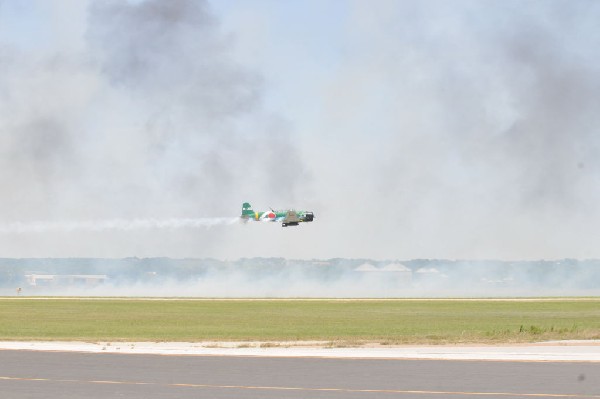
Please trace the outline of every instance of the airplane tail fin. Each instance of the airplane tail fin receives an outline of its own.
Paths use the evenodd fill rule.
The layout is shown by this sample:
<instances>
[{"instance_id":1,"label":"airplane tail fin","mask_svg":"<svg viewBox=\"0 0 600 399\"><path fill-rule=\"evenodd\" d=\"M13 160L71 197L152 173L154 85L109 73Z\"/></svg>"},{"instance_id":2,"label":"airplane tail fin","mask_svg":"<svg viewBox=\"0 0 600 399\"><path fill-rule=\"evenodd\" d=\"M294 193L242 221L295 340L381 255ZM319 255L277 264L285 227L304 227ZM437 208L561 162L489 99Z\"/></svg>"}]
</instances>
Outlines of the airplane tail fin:
<instances>
[{"instance_id":1,"label":"airplane tail fin","mask_svg":"<svg viewBox=\"0 0 600 399\"><path fill-rule=\"evenodd\" d=\"M242 212L241 217L244 218L252 217L254 215L254 211L253 211L250 203L246 202L242 204Z\"/></svg>"}]
</instances>

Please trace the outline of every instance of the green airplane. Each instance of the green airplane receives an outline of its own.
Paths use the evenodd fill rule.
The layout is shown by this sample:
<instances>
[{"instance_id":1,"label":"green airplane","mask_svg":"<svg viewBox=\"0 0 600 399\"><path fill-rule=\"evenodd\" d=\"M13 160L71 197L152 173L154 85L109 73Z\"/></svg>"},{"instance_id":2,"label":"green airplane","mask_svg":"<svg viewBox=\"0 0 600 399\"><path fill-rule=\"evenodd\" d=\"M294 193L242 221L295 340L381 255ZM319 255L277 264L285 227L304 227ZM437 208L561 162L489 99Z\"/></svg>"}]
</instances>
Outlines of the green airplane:
<instances>
[{"instance_id":1,"label":"green airplane","mask_svg":"<svg viewBox=\"0 0 600 399\"><path fill-rule=\"evenodd\" d=\"M282 227L293 226L297 226L303 222L312 222L314 218L314 213L309 211L283 210L275 210L271 209L270 211L258 212L253 211L250 203L246 202L242 206L242 210L241 219L245 222L251 220L255 221L274 222L282 222Z\"/></svg>"}]
</instances>

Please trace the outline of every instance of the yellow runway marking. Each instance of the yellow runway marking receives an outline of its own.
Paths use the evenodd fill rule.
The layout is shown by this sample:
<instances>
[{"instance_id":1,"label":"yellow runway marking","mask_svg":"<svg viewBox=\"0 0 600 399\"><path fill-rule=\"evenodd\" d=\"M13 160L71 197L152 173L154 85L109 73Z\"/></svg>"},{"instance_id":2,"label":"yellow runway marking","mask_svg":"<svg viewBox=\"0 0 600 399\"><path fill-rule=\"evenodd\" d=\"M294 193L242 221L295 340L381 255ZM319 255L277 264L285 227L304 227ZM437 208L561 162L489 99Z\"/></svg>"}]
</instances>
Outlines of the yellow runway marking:
<instances>
[{"instance_id":1,"label":"yellow runway marking","mask_svg":"<svg viewBox=\"0 0 600 399\"><path fill-rule=\"evenodd\" d=\"M532 393L498 392L473 392L451 391L406 390L396 389L363 389L341 388L321 388L299 387L271 386L218 385L214 384L169 383L140 382L132 381L90 380L58 379L40 378L31 378L0 376L0 381L26 381L43 382L66 383L103 384L132 385L147 385L169 387L192 388L230 389L245 390L297 391L308 392L333 392L356 393L378 393L401 394L424 395L443 395L466 396L490 396L513 397L545 397L560 398L599 399L600 395L568 394Z\"/></svg>"}]
</instances>

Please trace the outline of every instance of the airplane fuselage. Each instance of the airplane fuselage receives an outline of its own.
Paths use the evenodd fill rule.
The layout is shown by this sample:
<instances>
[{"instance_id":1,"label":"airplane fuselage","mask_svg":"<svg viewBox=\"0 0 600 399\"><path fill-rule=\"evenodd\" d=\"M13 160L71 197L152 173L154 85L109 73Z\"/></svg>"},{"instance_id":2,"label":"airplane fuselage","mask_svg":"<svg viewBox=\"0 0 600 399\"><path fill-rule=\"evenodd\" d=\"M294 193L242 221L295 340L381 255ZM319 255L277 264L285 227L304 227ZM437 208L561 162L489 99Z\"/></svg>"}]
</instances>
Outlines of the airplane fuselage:
<instances>
[{"instance_id":1,"label":"airplane fuselage","mask_svg":"<svg viewBox=\"0 0 600 399\"><path fill-rule=\"evenodd\" d=\"M283 227L292 226L296 226L303 222L312 222L314 218L313 212L307 211L284 210L256 211L251 210L250 204L246 203L243 205L241 218L246 221L250 220L254 221L273 222L281 222Z\"/></svg>"}]
</instances>

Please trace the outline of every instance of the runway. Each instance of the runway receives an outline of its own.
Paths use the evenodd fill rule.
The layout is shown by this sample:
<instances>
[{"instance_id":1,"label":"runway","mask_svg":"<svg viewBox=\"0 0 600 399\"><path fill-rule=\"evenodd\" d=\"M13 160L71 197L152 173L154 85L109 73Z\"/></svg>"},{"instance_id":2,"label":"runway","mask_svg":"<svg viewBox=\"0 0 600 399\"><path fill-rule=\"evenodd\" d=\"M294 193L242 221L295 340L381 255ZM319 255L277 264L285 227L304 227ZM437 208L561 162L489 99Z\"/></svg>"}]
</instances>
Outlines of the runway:
<instances>
[{"instance_id":1,"label":"runway","mask_svg":"<svg viewBox=\"0 0 600 399\"><path fill-rule=\"evenodd\" d=\"M83 353L0 350L0 397L9 399L42 398L47 399L98 398L241 398L248 399L370 398L525 398L540 397L563 398L600 398L600 364L595 362L537 362L371 359L279 357L199 356Z\"/></svg>"}]
</instances>

